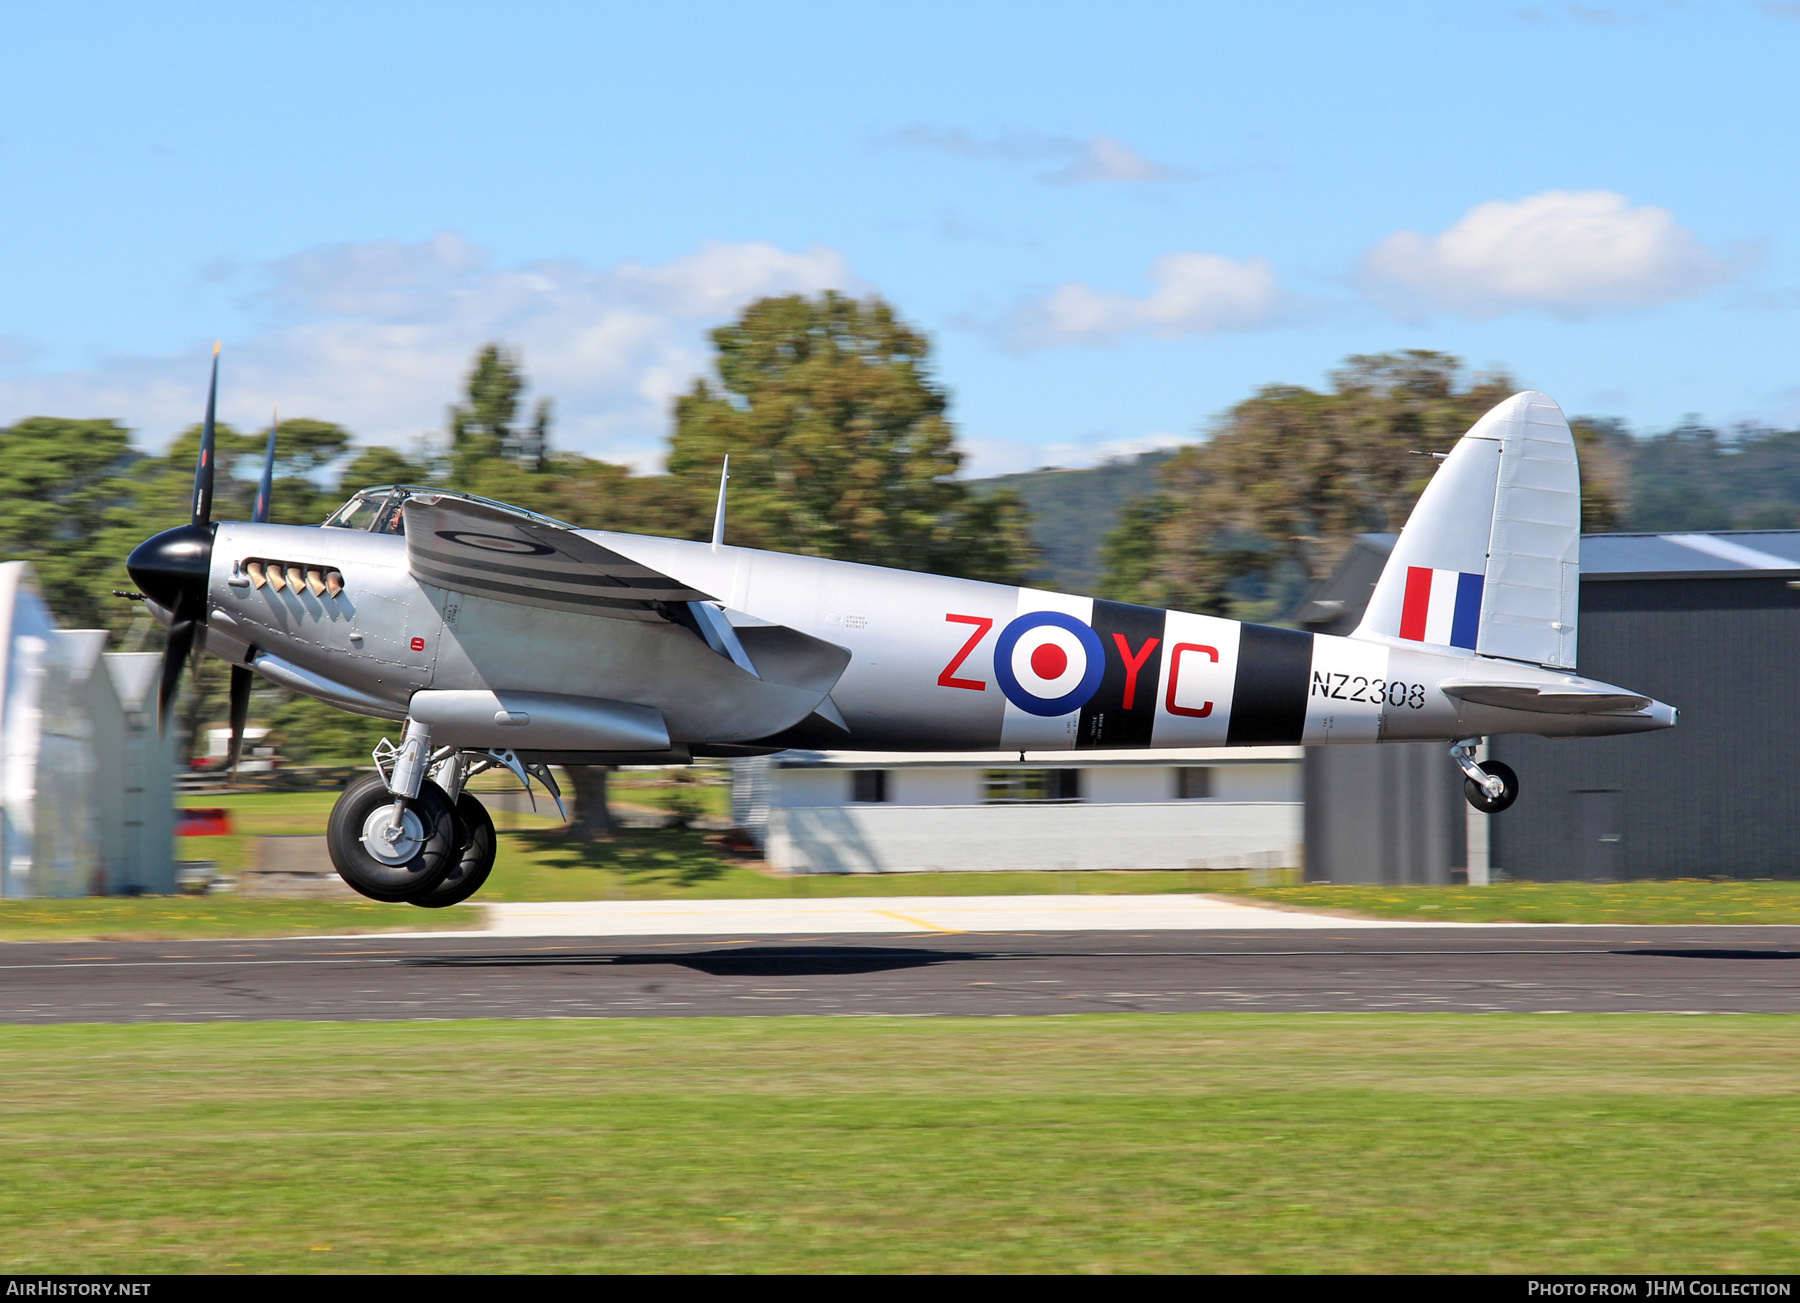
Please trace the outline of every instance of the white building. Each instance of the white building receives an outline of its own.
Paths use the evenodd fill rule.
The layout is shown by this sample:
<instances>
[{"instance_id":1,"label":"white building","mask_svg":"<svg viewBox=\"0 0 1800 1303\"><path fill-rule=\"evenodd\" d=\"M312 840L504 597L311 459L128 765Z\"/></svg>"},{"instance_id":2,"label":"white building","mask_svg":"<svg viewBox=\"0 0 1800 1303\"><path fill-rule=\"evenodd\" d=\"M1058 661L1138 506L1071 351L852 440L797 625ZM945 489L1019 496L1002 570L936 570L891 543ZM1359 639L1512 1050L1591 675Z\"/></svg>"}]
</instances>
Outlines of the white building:
<instances>
[{"instance_id":1,"label":"white building","mask_svg":"<svg viewBox=\"0 0 1800 1303\"><path fill-rule=\"evenodd\" d=\"M794 873L926 871L1275 868L1298 866L1302 852L1300 747L1061 752L1021 761L1017 752L972 755L791 751L735 763L733 797L735 821L757 839L772 867Z\"/></svg>"},{"instance_id":2,"label":"white building","mask_svg":"<svg viewBox=\"0 0 1800 1303\"><path fill-rule=\"evenodd\" d=\"M276 768L275 751L266 741L272 731L267 727L246 725L243 734L243 745L237 772L243 774L272 772ZM222 769L230 754L231 727L226 725L205 729L206 759Z\"/></svg>"},{"instance_id":3,"label":"white building","mask_svg":"<svg viewBox=\"0 0 1800 1303\"><path fill-rule=\"evenodd\" d=\"M174 892L172 746L156 734L154 696L161 658L153 653L105 654L105 632L97 630L59 631L25 562L0 563L0 896L67 896L128 891L159 893Z\"/></svg>"}]
</instances>

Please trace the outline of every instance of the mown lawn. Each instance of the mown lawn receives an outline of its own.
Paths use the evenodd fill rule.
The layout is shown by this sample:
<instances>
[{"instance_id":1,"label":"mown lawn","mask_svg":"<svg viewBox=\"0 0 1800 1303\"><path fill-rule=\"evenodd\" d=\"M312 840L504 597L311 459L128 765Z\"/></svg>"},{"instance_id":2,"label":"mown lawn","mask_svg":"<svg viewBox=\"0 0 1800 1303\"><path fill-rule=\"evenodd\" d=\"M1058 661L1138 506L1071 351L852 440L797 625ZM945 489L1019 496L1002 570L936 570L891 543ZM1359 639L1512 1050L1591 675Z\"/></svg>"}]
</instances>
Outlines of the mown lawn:
<instances>
[{"instance_id":1,"label":"mown lawn","mask_svg":"<svg viewBox=\"0 0 1800 1303\"><path fill-rule=\"evenodd\" d=\"M1660 924L1800 924L1800 882L1720 879L1610 883L1544 883L1510 882L1475 888L1461 887L1325 885L1220 888L1247 899L1298 908L1340 911L1374 917L1484 922Z\"/></svg>"},{"instance_id":2,"label":"mown lawn","mask_svg":"<svg viewBox=\"0 0 1800 1303\"><path fill-rule=\"evenodd\" d=\"M372 932L457 930L482 926L481 916L476 910L428 910L368 901L240 899L228 894L195 897L91 898L50 900L0 900L0 942L103 940L171 940L188 938L341 935Z\"/></svg>"},{"instance_id":3,"label":"mown lawn","mask_svg":"<svg viewBox=\"0 0 1800 1303\"><path fill-rule=\"evenodd\" d=\"M960 1020L782 1018L329 1024L319 1023L1 1027L0 1270L16 1273L786 1271L1788 1273L1800 1259L1791 1224L1800 1189L1800 1017L1313 1015L1175 1014Z\"/></svg>"},{"instance_id":4,"label":"mown lawn","mask_svg":"<svg viewBox=\"0 0 1800 1303\"><path fill-rule=\"evenodd\" d=\"M231 813L232 834L178 838L178 858L215 861L226 874L242 869L251 837L273 835L322 835L338 792L246 792L236 793L194 793L178 797L179 806L225 809ZM608 787L615 807L633 806L711 817L729 813L730 791L710 769L677 778L677 770L623 770L613 774ZM552 829L560 824L553 800L536 788L537 811L507 809L522 792L517 780L507 773L491 771L474 777L468 789L482 798L507 797L505 802L489 799L490 812L500 830Z\"/></svg>"},{"instance_id":5,"label":"mown lawn","mask_svg":"<svg viewBox=\"0 0 1800 1303\"><path fill-rule=\"evenodd\" d=\"M231 834L177 837L177 858L213 861L225 875L234 875L245 867L253 838L261 836L323 835L338 792L328 791L312 792L197 793L180 796L178 805L190 808L221 808L228 811L233 829ZM539 792L539 807L550 812L546 815L527 812L495 811L494 816L498 828L543 829L558 827L554 803ZM491 775L480 775L470 788L479 794L520 790L516 781L507 774L504 785Z\"/></svg>"},{"instance_id":6,"label":"mown lawn","mask_svg":"<svg viewBox=\"0 0 1800 1303\"><path fill-rule=\"evenodd\" d=\"M254 836L323 834L337 792L251 792L239 794L194 794L177 797L177 806L192 808L222 808L229 812L233 833L224 835L177 836L175 854L179 860L213 861L225 875L234 875L244 868Z\"/></svg>"}]
</instances>

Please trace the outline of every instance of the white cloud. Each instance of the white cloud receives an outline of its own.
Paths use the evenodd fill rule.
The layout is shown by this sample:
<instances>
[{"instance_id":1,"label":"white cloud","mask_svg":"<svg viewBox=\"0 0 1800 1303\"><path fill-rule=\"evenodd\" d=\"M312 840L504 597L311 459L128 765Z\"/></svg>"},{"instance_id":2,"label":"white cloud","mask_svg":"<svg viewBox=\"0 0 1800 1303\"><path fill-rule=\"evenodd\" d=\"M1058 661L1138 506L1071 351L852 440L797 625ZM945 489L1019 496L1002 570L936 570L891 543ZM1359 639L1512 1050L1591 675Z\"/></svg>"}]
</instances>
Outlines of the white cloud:
<instances>
[{"instance_id":1,"label":"white cloud","mask_svg":"<svg viewBox=\"0 0 1800 1303\"><path fill-rule=\"evenodd\" d=\"M339 421L365 442L407 446L419 434L441 430L476 349L493 339L520 350L534 396L556 399L556 445L650 468L662 454L672 398L706 368L710 353L704 333L759 296L855 287L844 256L824 246L793 253L762 242L713 243L659 265L628 261L597 269L572 258L498 268L483 250L452 233L415 243L382 241L315 248L265 266L266 285L249 300L259 324L246 338L227 340L221 375L220 416L246 429L263 425L276 401L285 413ZM158 442L197 419L203 407L206 343L177 355L110 358L92 369L0 379L0 424L32 414L117 417Z\"/></svg>"},{"instance_id":2,"label":"white cloud","mask_svg":"<svg viewBox=\"0 0 1800 1303\"><path fill-rule=\"evenodd\" d=\"M1179 435L1167 432L1154 432L1136 437L1095 437L1087 441L1070 441L1042 444L1011 438L968 435L961 440L966 456L961 474L965 478L981 478L1051 467L1069 469L1097 466L1109 461L1134 458L1140 454L1186 446L1196 442L1193 435Z\"/></svg>"},{"instance_id":3,"label":"white cloud","mask_svg":"<svg viewBox=\"0 0 1800 1303\"><path fill-rule=\"evenodd\" d=\"M1268 260L1259 257L1237 260L1215 254L1176 251L1158 258L1150 272L1154 288L1147 296L1137 297L1069 282L1015 309L1008 333L1014 342L1024 347L1107 342L1125 334L1149 332L1164 336L1199 335L1263 328L1276 322L1286 300Z\"/></svg>"},{"instance_id":4,"label":"white cloud","mask_svg":"<svg viewBox=\"0 0 1800 1303\"><path fill-rule=\"evenodd\" d=\"M1101 135L1084 139L1035 133L1010 133L984 138L960 129L913 126L897 132L887 139L894 143L980 160L1051 167L1038 178L1050 184L1177 182L1200 179L1200 172L1155 162L1117 138Z\"/></svg>"},{"instance_id":5,"label":"white cloud","mask_svg":"<svg viewBox=\"0 0 1800 1303\"><path fill-rule=\"evenodd\" d=\"M1550 191L1517 200L1477 204L1449 229L1430 237L1408 229L1391 234L1364 254L1358 278L1366 295L1401 315L1416 316L1437 311L1483 320L1515 310L1538 310L1569 319L1606 311L1647 307L1697 296L1728 277L1731 270L1663 207L1631 204L1624 196L1608 191Z\"/></svg>"},{"instance_id":6,"label":"white cloud","mask_svg":"<svg viewBox=\"0 0 1800 1303\"><path fill-rule=\"evenodd\" d=\"M1063 168L1044 178L1056 184L1076 184L1088 182L1127 182L1136 183L1192 179L1196 174L1154 162L1121 141L1107 136L1097 136L1080 143L1075 157Z\"/></svg>"}]
</instances>

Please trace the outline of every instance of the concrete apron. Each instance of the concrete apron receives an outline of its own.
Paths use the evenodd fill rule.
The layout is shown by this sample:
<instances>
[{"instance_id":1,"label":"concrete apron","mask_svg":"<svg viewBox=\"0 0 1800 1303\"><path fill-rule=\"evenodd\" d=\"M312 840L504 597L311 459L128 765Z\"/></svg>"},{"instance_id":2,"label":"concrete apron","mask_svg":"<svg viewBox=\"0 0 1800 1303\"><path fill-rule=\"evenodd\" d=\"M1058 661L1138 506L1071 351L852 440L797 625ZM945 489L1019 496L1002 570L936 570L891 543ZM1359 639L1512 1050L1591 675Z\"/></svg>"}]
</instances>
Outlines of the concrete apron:
<instances>
[{"instance_id":1,"label":"concrete apron","mask_svg":"<svg viewBox=\"0 0 1800 1303\"><path fill-rule=\"evenodd\" d=\"M1003 933L1036 932L1444 928L1474 927L1480 924L1361 919L1258 906L1199 895L1119 895L1001 896L507 903L456 907L484 909L488 926L478 930L405 935L519 937L722 936Z\"/></svg>"}]
</instances>

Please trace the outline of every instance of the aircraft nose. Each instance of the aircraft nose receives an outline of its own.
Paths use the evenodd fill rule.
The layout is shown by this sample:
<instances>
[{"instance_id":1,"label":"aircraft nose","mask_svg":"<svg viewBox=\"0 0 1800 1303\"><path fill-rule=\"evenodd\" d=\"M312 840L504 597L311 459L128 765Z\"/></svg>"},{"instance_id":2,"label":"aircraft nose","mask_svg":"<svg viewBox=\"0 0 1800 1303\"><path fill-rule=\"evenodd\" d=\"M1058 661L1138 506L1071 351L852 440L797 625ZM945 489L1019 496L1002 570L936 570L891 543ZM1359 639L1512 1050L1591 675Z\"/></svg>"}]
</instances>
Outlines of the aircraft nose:
<instances>
[{"instance_id":1,"label":"aircraft nose","mask_svg":"<svg viewBox=\"0 0 1800 1303\"><path fill-rule=\"evenodd\" d=\"M195 618L204 610L210 569L213 535L211 527L188 524L165 531L141 543L128 557L126 567L138 589L150 600L181 617Z\"/></svg>"}]
</instances>

